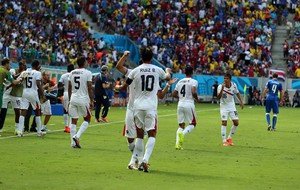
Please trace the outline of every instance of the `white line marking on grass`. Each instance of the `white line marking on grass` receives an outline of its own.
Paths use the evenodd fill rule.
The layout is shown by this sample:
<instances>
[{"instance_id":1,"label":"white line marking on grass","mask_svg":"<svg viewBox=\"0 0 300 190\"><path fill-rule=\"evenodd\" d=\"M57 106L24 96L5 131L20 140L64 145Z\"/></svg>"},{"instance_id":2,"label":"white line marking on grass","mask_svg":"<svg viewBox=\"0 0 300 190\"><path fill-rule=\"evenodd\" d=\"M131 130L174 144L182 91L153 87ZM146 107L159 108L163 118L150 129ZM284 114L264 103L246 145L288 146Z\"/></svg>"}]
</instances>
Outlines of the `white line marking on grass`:
<instances>
[{"instance_id":1,"label":"white line marking on grass","mask_svg":"<svg viewBox=\"0 0 300 190\"><path fill-rule=\"evenodd\" d=\"M89 127L100 126L111 125L113 124L124 123L124 120L120 121L118 121L106 123L102 123L90 124ZM21 138L23 137L19 137L16 135L3 137L2 138L0 134L0 140L14 138ZM200 112L207 112L219 110L219 108L213 108L215 109L204 110L200 110L196 111L197 113ZM177 116L177 113L175 113L173 114L160 115L157 117L161 118L162 117ZM52 130L47 132L47 134L58 132L63 132L64 129L59 129L57 130ZM35 131L34 133L30 133L26 134L23 133L23 136L31 136L36 135ZM54 124L53 124L51 125L56 125ZM77 128L79 128L78 126Z\"/></svg>"}]
</instances>

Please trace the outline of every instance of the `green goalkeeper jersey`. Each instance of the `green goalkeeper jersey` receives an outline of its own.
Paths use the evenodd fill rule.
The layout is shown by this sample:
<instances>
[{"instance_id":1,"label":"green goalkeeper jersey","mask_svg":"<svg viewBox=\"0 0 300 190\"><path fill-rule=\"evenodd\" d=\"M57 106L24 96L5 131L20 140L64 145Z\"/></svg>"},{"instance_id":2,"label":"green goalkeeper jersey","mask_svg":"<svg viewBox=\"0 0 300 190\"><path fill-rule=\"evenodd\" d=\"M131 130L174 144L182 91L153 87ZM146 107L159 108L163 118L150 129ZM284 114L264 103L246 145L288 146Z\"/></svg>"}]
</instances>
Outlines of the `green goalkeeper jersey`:
<instances>
[{"instance_id":1,"label":"green goalkeeper jersey","mask_svg":"<svg viewBox=\"0 0 300 190\"><path fill-rule=\"evenodd\" d=\"M22 84L14 85L13 84L12 89L10 95L16 97L22 97L23 91L23 84L21 83ZM18 73L18 69L15 69L15 73Z\"/></svg>"},{"instance_id":2,"label":"green goalkeeper jersey","mask_svg":"<svg viewBox=\"0 0 300 190\"><path fill-rule=\"evenodd\" d=\"M3 84L5 80L6 79L11 82L15 81L14 80L11 74L5 67L1 66L0 67L0 89L3 93L4 88L4 84Z\"/></svg>"}]
</instances>

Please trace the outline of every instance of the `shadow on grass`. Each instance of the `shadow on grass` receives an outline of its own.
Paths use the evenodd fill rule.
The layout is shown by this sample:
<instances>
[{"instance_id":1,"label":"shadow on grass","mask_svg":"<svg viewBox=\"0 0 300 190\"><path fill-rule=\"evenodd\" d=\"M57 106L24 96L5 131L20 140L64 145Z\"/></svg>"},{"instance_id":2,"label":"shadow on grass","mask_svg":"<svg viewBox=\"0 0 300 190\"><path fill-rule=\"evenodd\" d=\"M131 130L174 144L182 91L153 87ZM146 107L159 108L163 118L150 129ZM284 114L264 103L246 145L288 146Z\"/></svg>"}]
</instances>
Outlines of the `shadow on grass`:
<instances>
[{"instance_id":1,"label":"shadow on grass","mask_svg":"<svg viewBox=\"0 0 300 190\"><path fill-rule=\"evenodd\" d=\"M154 170L151 170L150 173L153 174L168 176L181 177L186 177L202 179L212 179L219 180L228 179L225 177L217 176L213 176L201 174L199 173L200 174L188 173L183 173L171 171Z\"/></svg>"}]
</instances>

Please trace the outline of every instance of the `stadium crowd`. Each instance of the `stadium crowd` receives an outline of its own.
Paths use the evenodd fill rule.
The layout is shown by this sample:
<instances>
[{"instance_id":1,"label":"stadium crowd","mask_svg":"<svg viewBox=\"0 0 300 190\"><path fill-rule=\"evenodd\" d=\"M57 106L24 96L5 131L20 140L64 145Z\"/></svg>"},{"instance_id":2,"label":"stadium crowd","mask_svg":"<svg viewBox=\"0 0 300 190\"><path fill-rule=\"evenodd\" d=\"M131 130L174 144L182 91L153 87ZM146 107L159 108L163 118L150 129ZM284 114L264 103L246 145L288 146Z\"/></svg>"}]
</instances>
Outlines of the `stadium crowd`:
<instances>
[{"instance_id":1,"label":"stadium crowd","mask_svg":"<svg viewBox=\"0 0 300 190\"><path fill-rule=\"evenodd\" d=\"M193 0L173 1L162 0L148 1L138 1L136 0L119 3L112 1L100 0L102 1L88 0L84 9L93 17L93 21L97 22L100 27L101 31L111 32L115 32L126 35L137 42L141 46L145 46L152 45L156 59L168 67L173 68L173 72L182 72L186 65L190 65L195 69L198 74L207 74L220 75L229 70L236 76L265 76L269 67L272 63L272 59L270 51L272 44L272 35L276 29L277 19L277 15L283 6L280 1L279 5L266 1L240 1L234 0L226 1L222 0L218 1L214 4L207 0L191 1Z\"/></svg>"},{"instance_id":2,"label":"stadium crowd","mask_svg":"<svg viewBox=\"0 0 300 190\"><path fill-rule=\"evenodd\" d=\"M299 77L300 71L297 57L298 53L299 19L299 7L295 1L270 1L264 0L256 1L250 0L246 1L232 0L228 1L220 0L213 4L208 0L177 0L173 1L163 0L146 1L131 0L119 2L106 0L88 0L84 1L74 0L50 1L52 0L39 1L17 0L13 1L1 1L0 6L1 23L0 44L0 57L7 57L16 62L25 58L29 63L34 59L39 59L43 64L50 65L65 66L70 63L74 64L78 56L83 54L88 60L90 67L98 67L104 64L111 68L115 65L118 59L118 52L111 44L107 44L103 39L93 39L94 28L90 26L86 20L81 18L81 12L83 8L100 27L100 32L124 34L136 41L139 46L152 46L155 58L166 66L172 68L174 72L182 72L186 65L191 65L197 74L221 75L229 71L235 76L245 76L252 77L266 76L268 68L272 65L272 59L271 52L273 35L277 24L281 24L281 17L284 17L284 23L289 12L295 12L295 39L289 51L288 67L287 72L289 76Z\"/></svg>"},{"instance_id":3,"label":"stadium crowd","mask_svg":"<svg viewBox=\"0 0 300 190\"><path fill-rule=\"evenodd\" d=\"M84 55L88 60L90 67L96 67L103 64L112 67L112 59L116 60L116 50L111 46L107 48L104 41L100 39L93 39L94 30L80 15L82 8L80 3L68 0L64 1L56 1L52 0L38 1L21 0L9 1L7 0L0 3L0 27L1 31L0 36L0 58L9 57L13 62L17 62L24 58L29 63L35 59L39 59L43 64L48 65L65 66L69 63L74 63L79 55Z\"/></svg>"},{"instance_id":4,"label":"stadium crowd","mask_svg":"<svg viewBox=\"0 0 300 190\"><path fill-rule=\"evenodd\" d=\"M290 45L287 39L283 45L284 58L285 58L287 66L287 76L290 77L296 78L300 78L300 7L298 6L291 12L295 12L294 21L295 22L288 21L286 24L287 30L287 34L288 38L292 39L292 43Z\"/></svg>"}]
</instances>

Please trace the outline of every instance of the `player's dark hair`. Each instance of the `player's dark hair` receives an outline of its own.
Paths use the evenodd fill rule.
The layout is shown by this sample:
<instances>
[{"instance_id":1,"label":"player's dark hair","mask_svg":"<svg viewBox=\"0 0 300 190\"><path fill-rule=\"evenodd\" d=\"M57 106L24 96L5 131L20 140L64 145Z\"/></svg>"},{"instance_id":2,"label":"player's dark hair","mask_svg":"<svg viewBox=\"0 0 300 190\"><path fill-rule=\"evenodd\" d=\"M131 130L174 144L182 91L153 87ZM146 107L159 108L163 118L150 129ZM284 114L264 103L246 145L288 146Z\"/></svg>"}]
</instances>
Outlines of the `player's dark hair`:
<instances>
[{"instance_id":1,"label":"player's dark hair","mask_svg":"<svg viewBox=\"0 0 300 190\"><path fill-rule=\"evenodd\" d=\"M34 60L31 64L32 68L38 68L40 64L41 63L37 60Z\"/></svg>"},{"instance_id":2,"label":"player's dark hair","mask_svg":"<svg viewBox=\"0 0 300 190\"><path fill-rule=\"evenodd\" d=\"M7 65L5 64L9 63L10 59L9 61L9 58L4 58L1 63L2 66Z\"/></svg>"},{"instance_id":3,"label":"player's dark hair","mask_svg":"<svg viewBox=\"0 0 300 190\"><path fill-rule=\"evenodd\" d=\"M278 78L278 74L276 73L275 72L272 76L272 78Z\"/></svg>"},{"instance_id":4,"label":"player's dark hair","mask_svg":"<svg viewBox=\"0 0 300 190\"><path fill-rule=\"evenodd\" d=\"M23 66L21 65L26 64L26 61L25 60L21 60L19 63L19 66Z\"/></svg>"},{"instance_id":5,"label":"player's dark hair","mask_svg":"<svg viewBox=\"0 0 300 190\"><path fill-rule=\"evenodd\" d=\"M226 73L224 76L224 77L228 77L230 80L232 77L230 73Z\"/></svg>"},{"instance_id":6,"label":"player's dark hair","mask_svg":"<svg viewBox=\"0 0 300 190\"><path fill-rule=\"evenodd\" d=\"M151 61L151 60L153 57L153 52L151 48L152 47L142 47L140 50L141 55L143 62L147 62Z\"/></svg>"},{"instance_id":7,"label":"player's dark hair","mask_svg":"<svg viewBox=\"0 0 300 190\"><path fill-rule=\"evenodd\" d=\"M185 69L185 73L188 77L189 76L193 74L193 68L189 66L188 65Z\"/></svg>"},{"instance_id":8,"label":"player's dark hair","mask_svg":"<svg viewBox=\"0 0 300 190\"><path fill-rule=\"evenodd\" d=\"M68 64L67 67L67 71L69 72L73 71L75 67L74 66L73 64Z\"/></svg>"},{"instance_id":9,"label":"player's dark hair","mask_svg":"<svg viewBox=\"0 0 300 190\"><path fill-rule=\"evenodd\" d=\"M83 67L85 63L86 60L85 57L81 57L77 59L77 64L79 67Z\"/></svg>"}]
</instances>

